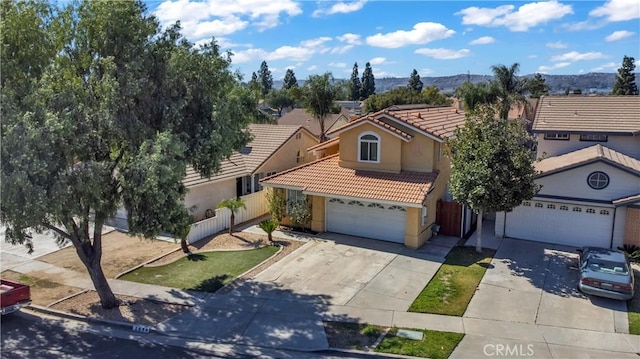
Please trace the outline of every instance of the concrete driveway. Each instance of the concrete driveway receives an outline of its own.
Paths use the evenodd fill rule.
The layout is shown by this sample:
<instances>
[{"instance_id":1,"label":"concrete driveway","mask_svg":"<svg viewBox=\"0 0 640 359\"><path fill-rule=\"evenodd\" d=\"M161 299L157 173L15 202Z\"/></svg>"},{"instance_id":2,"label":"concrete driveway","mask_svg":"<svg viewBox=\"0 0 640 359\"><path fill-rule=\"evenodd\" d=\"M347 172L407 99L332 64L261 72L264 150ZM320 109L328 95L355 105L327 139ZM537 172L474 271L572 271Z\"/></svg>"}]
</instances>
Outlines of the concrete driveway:
<instances>
[{"instance_id":1,"label":"concrete driveway","mask_svg":"<svg viewBox=\"0 0 640 359\"><path fill-rule=\"evenodd\" d=\"M321 300L329 305L345 305L351 307L406 311L414 300L437 271L451 247L457 242L455 238L441 237L417 250L412 250L398 244L330 233L322 234L319 240L314 240L283 260L270 267L248 283L235 289L236 294L267 299L302 301L314 301ZM286 298L286 293L290 293L292 298ZM256 290L258 286L265 290Z\"/></svg>"},{"instance_id":2,"label":"concrete driveway","mask_svg":"<svg viewBox=\"0 0 640 359\"><path fill-rule=\"evenodd\" d=\"M625 302L602 298L585 296L577 290L578 277L577 262L578 257L574 248L520 240L504 239L482 280L464 315L465 318L474 318L575 329L579 329L611 333L628 331Z\"/></svg>"}]
</instances>

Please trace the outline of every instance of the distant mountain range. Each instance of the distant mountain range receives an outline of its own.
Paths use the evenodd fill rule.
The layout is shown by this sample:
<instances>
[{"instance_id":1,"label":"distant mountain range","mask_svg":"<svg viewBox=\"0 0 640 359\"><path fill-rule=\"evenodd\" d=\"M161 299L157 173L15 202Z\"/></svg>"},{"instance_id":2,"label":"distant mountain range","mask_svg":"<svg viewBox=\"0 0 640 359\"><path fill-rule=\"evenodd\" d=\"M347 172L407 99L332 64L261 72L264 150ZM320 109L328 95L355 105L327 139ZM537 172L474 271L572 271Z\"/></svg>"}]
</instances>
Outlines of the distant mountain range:
<instances>
[{"instance_id":1,"label":"distant mountain range","mask_svg":"<svg viewBox=\"0 0 640 359\"><path fill-rule=\"evenodd\" d=\"M542 74L542 76L550 87L552 94L563 93L568 89L572 91L576 90L580 90L584 93L607 93L611 92L616 77L616 73L588 73L577 75L552 75ZM464 82L468 80L474 83L486 82L490 80L494 77L490 75L476 75L458 74L460 75L435 77L421 77L424 86L437 86L442 92L451 93ZM375 79L376 93L384 92L394 88L407 85L409 78L406 77L402 78L387 78ZM274 81L274 88L281 88L283 81ZM533 73L524 77L533 77ZM299 80L301 86L305 81Z\"/></svg>"}]
</instances>

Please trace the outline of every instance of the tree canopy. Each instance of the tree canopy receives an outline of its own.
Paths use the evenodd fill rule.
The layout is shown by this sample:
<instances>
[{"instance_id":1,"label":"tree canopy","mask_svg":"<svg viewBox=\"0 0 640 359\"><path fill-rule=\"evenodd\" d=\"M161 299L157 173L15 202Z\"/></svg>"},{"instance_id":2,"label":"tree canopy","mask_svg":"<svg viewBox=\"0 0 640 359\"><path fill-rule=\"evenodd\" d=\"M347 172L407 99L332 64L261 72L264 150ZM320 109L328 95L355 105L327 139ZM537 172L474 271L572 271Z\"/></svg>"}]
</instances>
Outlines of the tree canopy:
<instances>
[{"instance_id":1,"label":"tree canopy","mask_svg":"<svg viewBox=\"0 0 640 359\"><path fill-rule=\"evenodd\" d=\"M361 81L359 77L357 61L353 67L349 85L349 100L354 101L360 100L361 97L362 85Z\"/></svg>"},{"instance_id":2,"label":"tree canopy","mask_svg":"<svg viewBox=\"0 0 640 359\"><path fill-rule=\"evenodd\" d=\"M423 87L423 82L422 82L418 73L416 69L413 69L413 70L410 75L408 83L408 88L418 93L422 91Z\"/></svg>"},{"instance_id":3,"label":"tree canopy","mask_svg":"<svg viewBox=\"0 0 640 359\"><path fill-rule=\"evenodd\" d=\"M266 61L262 61L260 68L257 75L261 90L263 96L266 96L273 87L273 77L271 71L270 71Z\"/></svg>"},{"instance_id":4,"label":"tree canopy","mask_svg":"<svg viewBox=\"0 0 640 359\"><path fill-rule=\"evenodd\" d=\"M88 271L104 308L112 308L119 305L101 269L103 224L122 207L127 209L130 234L153 238L162 232L181 234L191 221L183 202L186 190L182 182L188 164L205 177L217 172L222 160L248 142L250 136L244 129L256 113L250 93L239 86L240 80L230 67L230 54L221 52L215 41L196 47L183 38L177 25L162 31L156 18L148 14L141 1L100 2L96 1L75 2L56 10L46 1L25 2L1 2L3 21L0 33L3 52L2 91L1 205L0 219L7 228L6 239L14 243L29 243L29 231L53 230L59 240L71 242Z\"/></svg>"},{"instance_id":5,"label":"tree canopy","mask_svg":"<svg viewBox=\"0 0 640 359\"><path fill-rule=\"evenodd\" d=\"M302 88L300 95L302 103L307 112L311 113L318 122L321 130L320 141L322 142L326 140L325 129L325 121L327 116L334 112L336 96L338 89L336 85L332 74L328 72L322 75L310 75Z\"/></svg>"},{"instance_id":6,"label":"tree canopy","mask_svg":"<svg viewBox=\"0 0 640 359\"><path fill-rule=\"evenodd\" d=\"M635 59L632 57L624 56L623 59L622 66L618 70L612 93L615 95L638 95L638 89L637 85L635 81Z\"/></svg>"},{"instance_id":7,"label":"tree canopy","mask_svg":"<svg viewBox=\"0 0 640 359\"><path fill-rule=\"evenodd\" d=\"M290 89L294 87L298 88L298 83L294 72L293 69L289 68L290 69L287 69L283 80L283 84L282 88L285 89Z\"/></svg>"},{"instance_id":8,"label":"tree canopy","mask_svg":"<svg viewBox=\"0 0 640 359\"><path fill-rule=\"evenodd\" d=\"M269 106L273 108L278 110L278 116L281 116L284 109L291 107L295 105L295 101L292 94L290 90L284 88L279 90L273 89L268 93L265 100Z\"/></svg>"},{"instance_id":9,"label":"tree canopy","mask_svg":"<svg viewBox=\"0 0 640 359\"><path fill-rule=\"evenodd\" d=\"M370 63L368 61L365 65L365 68L362 75L361 86L361 90L360 99L366 99L375 93L375 80Z\"/></svg>"},{"instance_id":10,"label":"tree canopy","mask_svg":"<svg viewBox=\"0 0 640 359\"><path fill-rule=\"evenodd\" d=\"M545 80L540 73L536 73L533 78L527 79L524 84L524 88L530 93L530 97L535 98L539 98L544 95L548 95L550 89Z\"/></svg>"},{"instance_id":11,"label":"tree canopy","mask_svg":"<svg viewBox=\"0 0 640 359\"><path fill-rule=\"evenodd\" d=\"M365 102L364 107L365 112L376 112L394 105L419 104L424 104L432 106L447 106L451 104L451 100L441 93L436 86L431 86L426 88L421 92L416 92L408 87L398 87L383 93L371 95Z\"/></svg>"},{"instance_id":12,"label":"tree canopy","mask_svg":"<svg viewBox=\"0 0 640 359\"><path fill-rule=\"evenodd\" d=\"M496 120L494 111L490 106L482 105L473 112L468 113L464 126L456 129L454 137L446 142L452 167L450 182L450 191L454 200L468 206L479 214L478 227L478 235L481 233L481 218L483 212L510 211L524 201L532 198L540 188L533 182L536 172L533 165L533 155L528 146L524 145L533 141L521 122L517 121ZM477 248L481 249L481 238L478 237Z\"/></svg>"}]
</instances>

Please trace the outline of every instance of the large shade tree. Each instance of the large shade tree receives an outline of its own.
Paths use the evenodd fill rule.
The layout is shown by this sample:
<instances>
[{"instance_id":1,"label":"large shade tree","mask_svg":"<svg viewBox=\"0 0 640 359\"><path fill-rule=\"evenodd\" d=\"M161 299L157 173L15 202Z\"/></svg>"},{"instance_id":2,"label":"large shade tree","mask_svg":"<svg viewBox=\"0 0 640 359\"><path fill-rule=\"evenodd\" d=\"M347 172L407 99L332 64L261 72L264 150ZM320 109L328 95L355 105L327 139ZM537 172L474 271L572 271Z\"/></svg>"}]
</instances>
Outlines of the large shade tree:
<instances>
[{"instance_id":1,"label":"large shade tree","mask_svg":"<svg viewBox=\"0 0 640 359\"><path fill-rule=\"evenodd\" d=\"M450 189L453 199L468 206L478 214L476 251L481 251L482 215L486 212L510 211L524 201L532 198L540 188L534 181L536 173L533 163L533 154L523 143L529 143L532 139L520 121L497 120L493 108L482 105L473 112L468 113L464 126L457 129L453 138L447 141L447 145L452 167Z\"/></svg>"},{"instance_id":2,"label":"large shade tree","mask_svg":"<svg viewBox=\"0 0 640 359\"><path fill-rule=\"evenodd\" d=\"M525 83L518 75L520 65L517 62L508 67L505 65L495 65L491 67L494 77L491 88L495 93L495 103L499 117L499 118L507 120L510 109L513 105L522 106L530 106L523 93L525 90L524 85Z\"/></svg>"},{"instance_id":3,"label":"large shade tree","mask_svg":"<svg viewBox=\"0 0 640 359\"><path fill-rule=\"evenodd\" d=\"M366 100L367 98L375 93L375 78L373 73L372 68L369 62L365 63L365 68L362 75L361 86L361 91L360 98Z\"/></svg>"},{"instance_id":4,"label":"large shade tree","mask_svg":"<svg viewBox=\"0 0 640 359\"><path fill-rule=\"evenodd\" d=\"M325 119L331 114L337 112L334 103L336 99L338 88L331 73L328 72L322 75L310 75L301 90L300 95L300 99L306 111L313 115L318 122L320 127L320 142L326 141Z\"/></svg>"},{"instance_id":5,"label":"large shade tree","mask_svg":"<svg viewBox=\"0 0 640 359\"><path fill-rule=\"evenodd\" d=\"M361 95L361 91L362 85L361 81L359 77L357 61L353 66L352 73L350 78L349 87L349 97L348 99L352 101L356 101L360 99Z\"/></svg>"},{"instance_id":6,"label":"large shade tree","mask_svg":"<svg viewBox=\"0 0 640 359\"><path fill-rule=\"evenodd\" d=\"M60 241L70 241L89 274L104 309L119 305L101 268L103 224L122 206L127 210L131 234L152 238L165 231L182 236L190 218L182 202L186 191L182 181L188 164L205 177L217 172L221 160L247 143L249 136L244 128L254 114L253 101L239 85L239 79L230 68L230 55L221 53L215 41L197 48L182 37L177 25L161 31L158 21L147 13L145 5L139 1L100 2L92 1L74 2L57 10L45 1L13 2L0 3L3 15L1 33L3 68L1 75L2 114L1 183L2 196L0 219L6 227L6 241L28 244L31 231L52 231Z\"/></svg>"}]
</instances>

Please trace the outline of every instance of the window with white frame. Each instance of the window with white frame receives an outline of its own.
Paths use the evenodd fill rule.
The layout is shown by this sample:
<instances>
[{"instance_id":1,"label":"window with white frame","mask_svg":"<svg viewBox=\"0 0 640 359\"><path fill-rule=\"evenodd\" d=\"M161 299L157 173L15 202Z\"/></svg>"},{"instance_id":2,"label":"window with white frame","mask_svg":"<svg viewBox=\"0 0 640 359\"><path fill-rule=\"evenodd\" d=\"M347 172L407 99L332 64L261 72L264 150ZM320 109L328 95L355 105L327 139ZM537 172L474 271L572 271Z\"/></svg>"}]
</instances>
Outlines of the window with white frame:
<instances>
[{"instance_id":1,"label":"window with white frame","mask_svg":"<svg viewBox=\"0 0 640 359\"><path fill-rule=\"evenodd\" d=\"M570 139L570 135L567 133L545 133L544 135L544 139L547 140L568 140Z\"/></svg>"},{"instance_id":2,"label":"window with white frame","mask_svg":"<svg viewBox=\"0 0 640 359\"><path fill-rule=\"evenodd\" d=\"M607 135L597 134L581 134L580 137L580 141L602 142L606 142L608 141L608 137Z\"/></svg>"},{"instance_id":3,"label":"window with white frame","mask_svg":"<svg viewBox=\"0 0 640 359\"><path fill-rule=\"evenodd\" d=\"M292 205L297 202L306 199L306 197L303 193L302 190L295 190L287 189L286 196L287 206L287 210L290 210Z\"/></svg>"},{"instance_id":4,"label":"window with white frame","mask_svg":"<svg viewBox=\"0 0 640 359\"><path fill-rule=\"evenodd\" d=\"M361 162L379 162L380 152L380 138L375 134L371 132L367 132L359 136L358 160Z\"/></svg>"},{"instance_id":5,"label":"window with white frame","mask_svg":"<svg viewBox=\"0 0 640 359\"><path fill-rule=\"evenodd\" d=\"M422 225L425 226L427 221L427 207L425 206L424 205L421 209Z\"/></svg>"}]
</instances>

